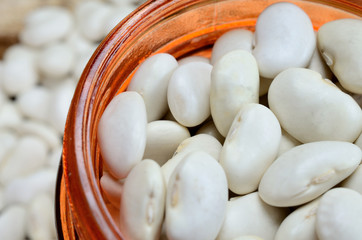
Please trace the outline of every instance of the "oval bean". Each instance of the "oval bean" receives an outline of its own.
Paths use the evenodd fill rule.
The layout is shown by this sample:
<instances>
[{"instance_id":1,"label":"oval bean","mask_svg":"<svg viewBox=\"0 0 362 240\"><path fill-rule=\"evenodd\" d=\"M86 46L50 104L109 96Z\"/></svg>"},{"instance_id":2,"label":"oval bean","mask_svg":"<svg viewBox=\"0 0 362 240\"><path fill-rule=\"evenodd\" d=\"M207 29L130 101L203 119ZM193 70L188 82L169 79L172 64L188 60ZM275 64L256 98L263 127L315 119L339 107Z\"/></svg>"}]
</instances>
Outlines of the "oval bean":
<instances>
[{"instance_id":1,"label":"oval bean","mask_svg":"<svg viewBox=\"0 0 362 240\"><path fill-rule=\"evenodd\" d=\"M275 116L269 109L262 105L251 103L243 106L235 118L220 153L220 162L227 176L229 189L235 193L239 194L244 194L252 192L256 190L265 171L274 160L278 152L281 136L281 131L279 123Z\"/></svg>"},{"instance_id":2,"label":"oval bean","mask_svg":"<svg viewBox=\"0 0 362 240\"><path fill-rule=\"evenodd\" d=\"M326 62L330 67L336 77L344 88L352 92L362 94L362 85L361 81L362 75L362 67L361 69L362 61L362 19L341 19L326 23L318 30L317 37L318 48Z\"/></svg>"},{"instance_id":3,"label":"oval bean","mask_svg":"<svg viewBox=\"0 0 362 240\"><path fill-rule=\"evenodd\" d=\"M259 187L259 193L263 200L270 205L283 207L300 205L316 198L346 178L357 168L361 161L362 153L359 147L351 143L334 141L321 141L300 145L295 147L278 157L266 171L261 180Z\"/></svg>"},{"instance_id":4,"label":"oval bean","mask_svg":"<svg viewBox=\"0 0 362 240\"><path fill-rule=\"evenodd\" d=\"M290 68L280 73L273 81L269 90L268 99L270 108L277 117L282 127L292 136L303 143L318 141L332 140L353 142L360 135L362 128L362 110L352 97L338 89L335 85L328 80L322 79L320 74L309 69L297 68Z\"/></svg>"},{"instance_id":5,"label":"oval bean","mask_svg":"<svg viewBox=\"0 0 362 240\"><path fill-rule=\"evenodd\" d=\"M174 72L169 82L167 94L168 103L171 113L179 123L187 127L197 126L206 120L210 115L210 105L209 101L210 97L210 78L212 67L211 65L203 62L193 62L195 63L190 63L179 66Z\"/></svg>"},{"instance_id":6,"label":"oval bean","mask_svg":"<svg viewBox=\"0 0 362 240\"><path fill-rule=\"evenodd\" d=\"M215 239L221 227L225 214L226 206L228 195L227 182L225 174L222 168L216 160L208 154L200 151L188 154L176 168L172 175L167 188L166 209L166 215L165 219L167 236L170 240L177 239L196 239L200 240L207 239Z\"/></svg>"},{"instance_id":7,"label":"oval bean","mask_svg":"<svg viewBox=\"0 0 362 240\"><path fill-rule=\"evenodd\" d=\"M107 106L99 122L97 133L102 156L105 164L108 168L111 174L116 177L121 179L127 176L129 172L142 158L146 144L146 138L147 118L145 105L141 96L137 92L129 91L115 96Z\"/></svg>"},{"instance_id":8,"label":"oval bean","mask_svg":"<svg viewBox=\"0 0 362 240\"><path fill-rule=\"evenodd\" d=\"M217 238L217 240L223 240L232 239L244 235L255 235L265 240L273 240L276 232L280 224L287 215L289 211L286 209L273 207L263 202L259 196L258 192L254 192L243 196L232 198L228 201L225 219L223 225Z\"/></svg>"},{"instance_id":9,"label":"oval bean","mask_svg":"<svg viewBox=\"0 0 362 240\"><path fill-rule=\"evenodd\" d=\"M275 236L275 240L319 240L317 235L315 226L316 220L316 215L319 203L319 199L317 199L303 206L299 207L286 217L281 224Z\"/></svg>"},{"instance_id":10,"label":"oval bean","mask_svg":"<svg viewBox=\"0 0 362 240\"><path fill-rule=\"evenodd\" d=\"M175 69L177 68L178 64L176 60L172 55L165 53L161 53L152 56L146 59L140 66L133 77L128 87L128 91L135 91L139 93L143 98L145 102L148 122L158 120L165 115L168 109L167 98L167 90L170 78Z\"/></svg>"},{"instance_id":11,"label":"oval bean","mask_svg":"<svg viewBox=\"0 0 362 240\"><path fill-rule=\"evenodd\" d=\"M137 240L157 239L160 234L162 222L164 215L164 208L166 191L160 167L157 163L152 160L146 159L138 163L131 171L125 180L121 200L121 229L127 238Z\"/></svg>"},{"instance_id":12,"label":"oval bean","mask_svg":"<svg viewBox=\"0 0 362 240\"><path fill-rule=\"evenodd\" d=\"M156 161L161 166L168 160L172 157L177 148L181 142L190 137L190 134L188 129L174 121L163 120L159 120L148 123L147 128L147 135L146 146L143 158L151 159Z\"/></svg>"},{"instance_id":13,"label":"oval bean","mask_svg":"<svg viewBox=\"0 0 362 240\"><path fill-rule=\"evenodd\" d=\"M320 240L339 240L344 239L353 240L357 240L361 238L362 234L361 225L362 227L362 195L353 190L344 188L335 188L324 194L321 198L317 212L316 223L316 230Z\"/></svg>"},{"instance_id":14,"label":"oval bean","mask_svg":"<svg viewBox=\"0 0 362 240\"><path fill-rule=\"evenodd\" d=\"M257 103L259 95L259 77L257 64L253 56L248 52L244 50L236 50L226 54L220 58L220 60L215 63L211 75L210 100L211 114L216 127L223 136L226 137L233 120L241 107L247 103Z\"/></svg>"},{"instance_id":15,"label":"oval bean","mask_svg":"<svg viewBox=\"0 0 362 240\"><path fill-rule=\"evenodd\" d=\"M293 3L283 2L279 2L270 5L259 15L255 26L254 41L255 46L252 52L258 64L260 76L267 78L274 78L277 74L290 67L307 67L316 46L315 34L313 28L310 18L303 10Z\"/></svg>"}]
</instances>

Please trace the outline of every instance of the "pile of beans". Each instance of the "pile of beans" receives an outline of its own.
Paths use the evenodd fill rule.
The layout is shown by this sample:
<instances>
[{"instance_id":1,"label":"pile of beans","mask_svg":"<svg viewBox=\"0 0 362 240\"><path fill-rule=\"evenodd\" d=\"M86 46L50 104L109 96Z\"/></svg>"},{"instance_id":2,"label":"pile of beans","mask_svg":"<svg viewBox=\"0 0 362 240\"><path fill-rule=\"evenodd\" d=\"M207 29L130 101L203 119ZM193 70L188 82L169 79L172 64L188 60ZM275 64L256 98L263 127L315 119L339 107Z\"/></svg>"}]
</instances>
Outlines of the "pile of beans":
<instances>
[{"instance_id":1,"label":"pile of beans","mask_svg":"<svg viewBox=\"0 0 362 240\"><path fill-rule=\"evenodd\" d=\"M19 43L9 47L0 62L0 240L19 240L28 239L45 240L56 239L54 208L54 196L56 176L62 149L62 136L69 105L76 85L82 71L89 58L99 43L114 26L140 4L130 0L109 0L108 2L94 1L84 1L71 10L58 6L46 6L36 9L27 16L24 27L19 36Z\"/></svg>"},{"instance_id":2,"label":"pile of beans","mask_svg":"<svg viewBox=\"0 0 362 240\"><path fill-rule=\"evenodd\" d=\"M118 212L121 231L127 239L229 239L248 240L255 239L356 240L362 237L362 169L360 164L362 157L362 111L359 103L362 92L362 19L344 19L326 23L315 33L308 15L295 4L282 2L268 6L258 17L254 33L247 30L237 29L227 32L214 43L211 59L195 56L176 60L172 55L165 53L152 55L141 64L126 91L115 96L104 111L98 126L98 140L105 169L100 182L105 198Z\"/></svg>"}]
</instances>

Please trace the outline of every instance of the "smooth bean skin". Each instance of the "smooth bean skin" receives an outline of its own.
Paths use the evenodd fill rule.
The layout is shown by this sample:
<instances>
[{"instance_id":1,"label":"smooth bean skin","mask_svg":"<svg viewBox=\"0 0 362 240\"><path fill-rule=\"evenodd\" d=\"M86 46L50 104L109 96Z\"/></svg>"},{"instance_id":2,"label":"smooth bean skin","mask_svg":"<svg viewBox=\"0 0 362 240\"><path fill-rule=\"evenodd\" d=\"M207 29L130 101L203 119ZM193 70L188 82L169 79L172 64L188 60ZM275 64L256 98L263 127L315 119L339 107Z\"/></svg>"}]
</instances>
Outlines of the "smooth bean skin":
<instances>
[{"instance_id":1,"label":"smooth bean skin","mask_svg":"<svg viewBox=\"0 0 362 240\"><path fill-rule=\"evenodd\" d=\"M258 17L255 29L254 38L255 46L252 52L258 63L260 76L267 78L274 78L277 74L286 69L292 67L306 67L310 61L316 45L315 35L311 21L306 13L300 8L294 4L285 2L279 2L268 6Z\"/></svg>"},{"instance_id":2,"label":"smooth bean skin","mask_svg":"<svg viewBox=\"0 0 362 240\"><path fill-rule=\"evenodd\" d=\"M120 209L121 215L121 231L125 234L127 239L143 240L158 239L159 235L160 235L162 222L164 215L164 208L166 191L160 167L154 160L146 159L140 162L131 170L124 183Z\"/></svg>"},{"instance_id":3,"label":"smooth bean skin","mask_svg":"<svg viewBox=\"0 0 362 240\"><path fill-rule=\"evenodd\" d=\"M25 116L34 119L42 121L47 121L49 117L49 109L51 96L51 92L46 87L42 86L36 86L18 95L16 102L16 104L20 112Z\"/></svg>"},{"instance_id":4,"label":"smooth bean skin","mask_svg":"<svg viewBox=\"0 0 362 240\"><path fill-rule=\"evenodd\" d=\"M159 120L168 111L167 96L167 90L169 81L173 72L177 68L178 64L176 60L172 55L165 53L161 53L152 56L146 59L137 70L132 79L128 87L128 91L135 91L139 93L143 98L145 102L148 122Z\"/></svg>"},{"instance_id":5,"label":"smooth bean skin","mask_svg":"<svg viewBox=\"0 0 362 240\"><path fill-rule=\"evenodd\" d=\"M192 152L197 151L202 151L208 154L213 157L216 161L219 161L220 152L222 147L221 143L214 137L210 135L206 134L198 134L186 139L180 143L175 152L172 158L167 161L161 168L166 184L168 184L170 178L174 170L186 155Z\"/></svg>"},{"instance_id":6,"label":"smooth bean skin","mask_svg":"<svg viewBox=\"0 0 362 240\"><path fill-rule=\"evenodd\" d=\"M55 43L57 44L52 44L46 47L40 51L37 63L38 68L40 73L45 77L49 79L59 79L66 78L72 70L75 63L76 57L75 59L75 54L72 49L68 44L64 43Z\"/></svg>"},{"instance_id":7,"label":"smooth bean skin","mask_svg":"<svg viewBox=\"0 0 362 240\"><path fill-rule=\"evenodd\" d=\"M274 160L278 152L281 136L281 129L278 121L273 113L268 108L259 104L252 103L244 105L236 116L232 124L220 154L220 162L226 173L228 180L228 185L230 190L240 195L252 192L256 190L263 175L266 170Z\"/></svg>"},{"instance_id":8,"label":"smooth bean skin","mask_svg":"<svg viewBox=\"0 0 362 240\"><path fill-rule=\"evenodd\" d=\"M172 114L179 123L187 127L197 126L206 120L210 115L210 88L212 65L202 62L193 62L179 66L174 72L169 82L167 93L168 104Z\"/></svg>"},{"instance_id":9,"label":"smooth bean skin","mask_svg":"<svg viewBox=\"0 0 362 240\"><path fill-rule=\"evenodd\" d=\"M228 201L225 219L222 227L218 235L217 240L223 240L232 239L244 235L254 235L266 240L273 240L276 232L280 224L287 215L289 210L282 208L278 208L268 205L260 199L258 192L254 192L243 196L232 198Z\"/></svg>"},{"instance_id":10,"label":"smooth bean skin","mask_svg":"<svg viewBox=\"0 0 362 240\"><path fill-rule=\"evenodd\" d=\"M64 129L67 116L68 112L71 102L76 86L75 82L68 79L60 82L50 93L51 94L48 115L48 120L51 125L61 134L63 134Z\"/></svg>"},{"instance_id":11,"label":"smooth bean skin","mask_svg":"<svg viewBox=\"0 0 362 240\"><path fill-rule=\"evenodd\" d=\"M362 113L361 109L351 96L343 92L328 80L322 79L320 74L312 70L301 68L290 68L280 73L273 81L269 89L268 98L270 108L277 117L283 129L287 131L292 136L303 143L329 140L353 142L359 135L362 129Z\"/></svg>"},{"instance_id":12,"label":"smooth bean skin","mask_svg":"<svg viewBox=\"0 0 362 240\"><path fill-rule=\"evenodd\" d=\"M319 198L309 203L298 208L286 217L279 227L274 240L291 240L289 239L298 240L319 240L317 235L315 226L316 220L316 215L319 203Z\"/></svg>"},{"instance_id":13,"label":"smooth bean skin","mask_svg":"<svg viewBox=\"0 0 362 240\"><path fill-rule=\"evenodd\" d=\"M25 208L25 207L15 204L14 204L3 210L1 215L0 216L0 237L1 239L22 240L25 238L26 234L26 220L27 212Z\"/></svg>"},{"instance_id":14,"label":"smooth bean skin","mask_svg":"<svg viewBox=\"0 0 362 240\"><path fill-rule=\"evenodd\" d=\"M162 166L166 161L172 157L177 148L181 142L190 137L190 134L188 129L174 121L163 120L159 120L148 123L147 128L147 136L146 147L145 152L143 158L153 159L157 162Z\"/></svg>"},{"instance_id":15,"label":"smooth bean skin","mask_svg":"<svg viewBox=\"0 0 362 240\"><path fill-rule=\"evenodd\" d=\"M229 52L240 49L247 51L251 53L252 49L253 39L253 32L250 31L245 29L235 29L226 32L217 39L214 44L212 50L211 63L214 65L221 57Z\"/></svg>"},{"instance_id":16,"label":"smooth bean skin","mask_svg":"<svg viewBox=\"0 0 362 240\"><path fill-rule=\"evenodd\" d=\"M55 183L56 185L56 170L54 169L44 168L30 174L25 175L14 180L7 184L4 189L3 196L4 203L7 205L14 204L27 204L38 195L44 193L53 194Z\"/></svg>"},{"instance_id":17,"label":"smooth bean skin","mask_svg":"<svg viewBox=\"0 0 362 240\"><path fill-rule=\"evenodd\" d=\"M5 185L14 180L23 176L28 175L40 169L46 164L47 158L48 147L43 139L31 134L22 136L16 144L6 156L3 164L0 169L0 183Z\"/></svg>"},{"instance_id":18,"label":"smooth bean skin","mask_svg":"<svg viewBox=\"0 0 362 240\"><path fill-rule=\"evenodd\" d=\"M106 108L99 122L97 133L101 152L105 164L113 176L121 179L126 177L129 172L142 158L144 153L146 142L146 138L147 118L145 104L142 97L136 92L128 91L120 94L114 97Z\"/></svg>"},{"instance_id":19,"label":"smooth bean skin","mask_svg":"<svg viewBox=\"0 0 362 240\"><path fill-rule=\"evenodd\" d=\"M73 27L74 21L70 11L65 8L58 6L45 6L34 11L29 14L26 18L24 30L20 32L19 36L21 43L29 46L36 47L42 47L48 44L50 44L65 38L69 34Z\"/></svg>"},{"instance_id":20,"label":"smooth bean skin","mask_svg":"<svg viewBox=\"0 0 362 240\"><path fill-rule=\"evenodd\" d=\"M228 53L221 57L214 65L211 75L210 100L211 114L216 127L225 138L228 133L232 122L241 107L247 103L258 103L259 91L259 76L257 64L254 57L248 52L244 50L235 50Z\"/></svg>"},{"instance_id":21,"label":"smooth bean skin","mask_svg":"<svg viewBox=\"0 0 362 240\"><path fill-rule=\"evenodd\" d=\"M165 220L167 236L170 240L182 239L199 240L215 239L220 229L224 219L228 197L227 180L224 171L218 162L208 154L200 151L196 151L187 155L177 167L173 173L169 182L167 190L166 207L166 216Z\"/></svg>"},{"instance_id":22,"label":"smooth bean skin","mask_svg":"<svg viewBox=\"0 0 362 240\"><path fill-rule=\"evenodd\" d=\"M259 193L262 199L267 203L274 206L285 207L296 206L310 201L318 197L331 188L346 178L357 168L361 161L362 153L359 147L351 143L335 141L321 141L300 145L291 149L277 158L266 171L261 180L259 187Z\"/></svg>"},{"instance_id":23,"label":"smooth bean skin","mask_svg":"<svg viewBox=\"0 0 362 240\"><path fill-rule=\"evenodd\" d=\"M348 90L354 93L362 94L362 84L361 80L362 76L362 31L362 20L358 19L341 19L325 23L327 24L322 25L317 34L317 42L319 50L327 63L343 87Z\"/></svg>"},{"instance_id":24,"label":"smooth bean skin","mask_svg":"<svg viewBox=\"0 0 362 240\"><path fill-rule=\"evenodd\" d=\"M48 194L39 194L30 202L27 210L27 214L26 221L27 219L26 229L27 234L30 239L37 239L41 240L50 239L55 239L57 235L56 230L53 226L55 225L54 204L53 197Z\"/></svg>"},{"instance_id":25,"label":"smooth bean skin","mask_svg":"<svg viewBox=\"0 0 362 240\"><path fill-rule=\"evenodd\" d=\"M357 240L361 239L362 233L362 195L354 190L343 188L334 188L324 194L321 198L317 212L316 223L316 229L319 240L339 240L344 239L353 240Z\"/></svg>"}]
</instances>

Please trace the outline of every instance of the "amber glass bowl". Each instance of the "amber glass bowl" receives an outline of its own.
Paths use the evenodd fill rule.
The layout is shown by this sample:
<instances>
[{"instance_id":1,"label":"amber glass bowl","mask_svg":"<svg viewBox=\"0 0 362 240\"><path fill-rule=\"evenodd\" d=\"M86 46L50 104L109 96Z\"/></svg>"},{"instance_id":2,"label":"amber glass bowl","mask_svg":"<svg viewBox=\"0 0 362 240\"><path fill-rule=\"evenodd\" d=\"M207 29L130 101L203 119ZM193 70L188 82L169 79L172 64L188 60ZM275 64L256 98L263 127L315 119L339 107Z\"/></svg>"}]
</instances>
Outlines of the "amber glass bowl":
<instances>
[{"instance_id":1,"label":"amber glass bowl","mask_svg":"<svg viewBox=\"0 0 362 240\"><path fill-rule=\"evenodd\" d=\"M177 58L189 55L197 55L210 56L210 47L221 34L231 29L242 28L253 30L258 16L263 9L278 0L153 0L145 3L137 9L119 24L102 42L91 58L81 77L73 98L65 128L62 158L57 187L56 213L59 239L123 239L116 220L112 215L100 189L99 180L102 173L102 162L96 136L98 122L106 106L117 93L125 90L137 66L146 58L152 54L160 52L168 52ZM302 8L310 17L316 30L326 22L341 18L362 18L362 5L360 0L351 1L339 0L287 0Z\"/></svg>"}]
</instances>

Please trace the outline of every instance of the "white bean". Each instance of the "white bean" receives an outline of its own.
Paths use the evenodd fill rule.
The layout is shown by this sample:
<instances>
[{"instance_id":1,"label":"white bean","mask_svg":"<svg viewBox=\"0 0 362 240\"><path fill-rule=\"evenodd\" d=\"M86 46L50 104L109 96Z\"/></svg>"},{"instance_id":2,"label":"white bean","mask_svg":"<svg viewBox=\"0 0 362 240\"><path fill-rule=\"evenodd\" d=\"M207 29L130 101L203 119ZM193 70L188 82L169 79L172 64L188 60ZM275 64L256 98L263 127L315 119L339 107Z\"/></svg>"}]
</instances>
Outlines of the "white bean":
<instances>
[{"instance_id":1,"label":"white bean","mask_svg":"<svg viewBox=\"0 0 362 240\"><path fill-rule=\"evenodd\" d=\"M26 235L26 211L24 207L16 205L12 205L3 210L0 215L0 239L5 240L24 240Z\"/></svg>"},{"instance_id":2,"label":"white bean","mask_svg":"<svg viewBox=\"0 0 362 240\"><path fill-rule=\"evenodd\" d=\"M130 4L123 4L121 7L113 8L111 12L104 18L104 31L103 35L106 36L111 30L134 10L134 6L133 6Z\"/></svg>"},{"instance_id":3,"label":"white bean","mask_svg":"<svg viewBox=\"0 0 362 240\"><path fill-rule=\"evenodd\" d=\"M168 103L171 113L179 123L187 127L197 126L207 119L210 115L210 78L212 67L209 63L198 62L190 63L178 67L174 72L169 82L167 94Z\"/></svg>"},{"instance_id":4,"label":"white bean","mask_svg":"<svg viewBox=\"0 0 362 240\"><path fill-rule=\"evenodd\" d=\"M168 160L172 157L177 148L181 142L190 137L190 134L188 129L174 121L163 120L159 120L148 123L147 128L147 137L146 146L143 158L155 160L161 166Z\"/></svg>"},{"instance_id":5,"label":"white bean","mask_svg":"<svg viewBox=\"0 0 362 240\"><path fill-rule=\"evenodd\" d=\"M74 65L75 61L75 55L71 48L68 44L64 43L56 43L48 46L44 48L40 51L37 63L38 68L40 73L46 78L55 80L63 78L67 76L71 71Z\"/></svg>"},{"instance_id":6,"label":"white bean","mask_svg":"<svg viewBox=\"0 0 362 240\"><path fill-rule=\"evenodd\" d=\"M179 239L196 239L200 240L207 239L215 239L220 229L224 219L228 195L227 182L225 174L219 163L212 157L206 153L199 151L188 154L177 167L173 173L169 182L167 190L166 207L166 216L165 218L167 235L170 240Z\"/></svg>"},{"instance_id":7,"label":"white bean","mask_svg":"<svg viewBox=\"0 0 362 240\"><path fill-rule=\"evenodd\" d=\"M7 205L16 203L23 204L27 204L38 195L45 193L54 195L57 172L57 169L50 169L44 168L37 171L34 171L27 176L19 177L11 181L5 186L4 191L4 201Z\"/></svg>"},{"instance_id":8,"label":"white bean","mask_svg":"<svg viewBox=\"0 0 362 240\"><path fill-rule=\"evenodd\" d=\"M15 132L5 128L0 128L0 168L1 170L2 166L6 159L6 157L12 150L16 145L17 143L18 138L16 133Z\"/></svg>"},{"instance_id":9,"label":"white bean","mask_svg":"<svg viewBox=\"0 0 362 240\"><path fill-rule=\"evenodd\" d=\"M56 130L48 125L43 123L39 121L30 120L26 120L22 122L17 130L19 134L24 135L28 135L26 134L38 136L40 138L47 144L50 149L54 149L60 146L61 144L61 137Z\"/></svg>"},{"instance_id":10,"label":"white bean","mask_svg":"<svg viewBox=\"0 0 362 240\"><path fill-rule=\"evenodd\" d=\"M20 60L22 59L13 60L5 61L3 67L2 85L4 92L11 96L21 93L31 88L36 85L39 79L38 73L34 64L26 59Z\"/></svg>"},{"instance_id":11,"label":"white bean","mask_svg":"<svg viewBox=\"0 0 362 240\"><path fill-rule=\"evenodd\" d=\"M73 19L71 13L66 8L55 6L45 6L34 10L26 16L25 23L25 27L20 33L19 37L21 42L27 45L35 47L41 47L65 38L66 35L70 32L73 27Z\"/></svg>"},{"instance_id":12,"label":"white bean","mask_svg":"<svg viewBox=\"0 0 362 240\"><path fill-rule=\"evenodd\" d=\"M361 225L362 227L362 195L354 190L343 188L335 188L324 194L321 198L317 212L316 225L317 235L320 240L342 240L340 239L356 240L361 239L362 233Z\"/></svg>"},{"instance_id":13,"label":"white bean","mask_svg":"<svg viewBox=\"0 0 362 240\"><path fill-rule=\"evenodd\" d=\"M3 166L0 170L0 182L3 183L8 183L8 182L37 170L44 166L46 162L46 158L48 150L47 144L40 138L36 136L30 135L25 135L19 139L17 145L13 148L11 153L8 154Z\"/></svg>"},{"instance_id":14,"label":"white bean","mask_svg":"<svg viewBox=\"0 0 362 240\"><path fill-rule=\"evenodd\" d=\"M266 78L274 78L277 74L286 69L292 67L303 67L307 66L316 46L315 35L311 21L306 13L295 4L286 2L280 2L269 5L258 17L254 32L255 47L252 52L258 63L259 71L260 75Z\"/></svg>"},{"instance_id":15,"label":"white bean","mask_svg":"<svg viewBox=\"0 0 362 240\"><path fill-rule=\"evenodd\" d=\"M281 224L275 236L275 240L319 240L317 235L315 226L316 220L316 215L319 203L319 199L317 199L305 205L298 208L288 215Z\"/></svg>"},{"instance_id":16,"label":"white bean","mask_svg":"<svg viewBox=\"0 0 362 240\"><path fill-rule=\"evenodd\" d=\"M244 50L234 50L221 57L214 65L211 75L210 100L211 114L216 127L223 136L227 135L232 122L238 112L243 105L247 103L257 103L259 95L259 77L257 64L254 57L248 52Z\"/></svg>"},{"instance_id":17,"label":"white bean","mask_svg":"<svg viewBox=\"0 0 362 240\"><path fill-rule=\"evenodd\" d=\"M33 199L30 203L28 209L26 218L27 222L26 228L27 230L27 234L31 239L44 240L56 239L55 219L53 199L47 194L40 194Z\"/></svg>"},{"instance_id":18,"label":"white bean","mask_svg":"<svg viewBox=\"0 0 362 240\"><path fill-rule=\"evenodd\" d=\"M253 34L251 31L243 29L235 29L226 32L217 39L214 44L212 50L211 63L214 64L224 55L229 52L235 50L241 49L247 51L251 53L252 49L253 38Z\"/></svg>"},{"instance_id":19,"label":"white bean","mask_svg":"<svg viewBox=\"0 0 362 240\"><path fill-rule=\"evenodd\" d=\"M0 110L5 103L6 103L7 99L7 97L4 92L3 92L1 88L0 89ZM1 70L2 72L1 67L1 62L0 65L0 86L1 84Z\"/></svg>"},{"instance_id":20,"label":"white bean","mask_svg":"<svg viewBox=\"0 0 362 240\"><path fill-rule=\"evenodd\" d=\"M362 20L358 19L341 19L325 23L319 30L317 34L318 47L323 57L343 87L348 90L355 93L362 93L362 85L361 81L362 75L362 67L361 69L362 61Z\"/></svg>"},{"instance_id":21,"label":"white bean","mask_svg":"<svg viewBox=\"0 0 362 240\"><path fill-rule=\"evenodd\" d=\"M46 167L51 167L49 168L54 169L58 170L60 162L60 160L62 156L62 144L59 145L59 146L52 149L50 151L48 154L47 160Z\"/></svg>"},{"instance_id":22,"label":"white bean","mask_svg":"<svg viewBox=\"0 0 362 240\"><path fill-rule=\"evenodd\" d=\"M244 194L252 192L256 190L263 175L266 170L273 162L278 152L281 136L281 129L278 121L273 113L268 108L259 104L251 103L243 106L235 118L232 124L229 132L226 138L220 154L220 162L223 167L228 179L228 185L230 190L238 194Z\"/></svg>"},{"instance_id":23,"label":"white bean","mask_svg":"<svg viewBox=\"0 0 362 240\"><path fill-rule=\"evenodd\" d=\"M142 158L144 153L146 142L146 138L147 118L145 104L142 97L136 92L129 91L116 95L111 101L106 108L99 122L98 129L98 136L101 153L105 163L112 175L120 179L126 177L129 172Z\"/></svg>"},{"instance_id":24,"label":"white bean","mask_svg":"<svg viewBox=\"0 0 362 240\"><path fill-rule=\"evenodd\" d=\"M29 61L31 63L35 63L38 57L38 49L21 44L14 44L7 48L5 52L4 51L3 59L6 61L15 61L20 59Z\"/></svg>"},{"instance_id":25,"label":"white bean","mask_svg":"<svg viewBox=\"0 0 362 240\"><path fill-rule=\"evenodd\" d=\"M222 145L220 143L217 139L210 135L204 134L198 134L186 139L180 143L175 152L172 158L167 161L161 168L166 184L168 183L171 176L174 170L184 157L188 154L195 151L203 151L207 153L211 156L218 161Z\"/></svg>"},{"instance_id":26,"label":"white bean","mask_svg":"<svg viewBox=\"0 0 362 240\"><path fill-rule=\"evenodd\" d=\"M280 73L273 81L270 87L268 97L270 109L274 112L280 122L281 126L292 136L301 142L305 143L315 141L332 140L353 142L360 135L362 128L362 113L361 109L352 97L338 89L335 85L328 80L322 79L320 74L312 70L301 68L290 68Z\"/></svg>"},{"instance_id":27,"label":"white bean","mask_svg":"<svg viewBox=\"0 0 362 240\"><path fill-rule=\"evenodd\" d=\"M93 45L93 48L90 48L86 51L76 58L75 65L73 69L72 76L76 81L77 83L81 75L89 60L96 48Z\"/></svg>"},{"instance_id":28,"label":"white bean","mask_svg":"<svg viewBox=\"0 0 362 240\"><path fill-rule=\"evenodd\" d=\"M22 93L17 95L16 104L19 110L24 116L37 120L43 121L47 121L49 113L50 105L51 93L47 87L41 86L35 86L30 89Z\"/></svg>"},{"instance_id":29,"label":"white bean","mask_svg":"<svg viewBox=\"0 0 362 240\"><path fill-rule=\"evenodd\" d=\"M51 125L59 132L57 133L63 134L66 120L68 114L68 110L73 96L74 92L76 86L74 81L68 79L61 82L54 87L51 92L50 103L48 115L48 120Z\"/></svg>"},{"instance_id":30,"label":"white bean","mask_svg":"<svg viewBox=\"0 0 362 240\"><path fill-rule=\"evenodd\" d=\"M156 239L160 236L162 222L164 215L164 210L166 191L160 167L154 160L145 159L136 165L131 171L125 180L121 202L121 229L122 231L128 239L141 240Z\"/></svg>"},{"instance_id":31,"label":"white bean","mask_svg":"<svg viewBox=\"0 0 362 240\"><path fill-rule=\"evenodd\" d=\"M79 4L75 10L75 13L78 30L82 35L90 41L95 42L101 41L105 37L104 26L105 19L110 15L112 11L112 7L110 4L100 1L88 1L81 4Z\"/></svg>"},{"instance_id":32,"label":"white bean","mask_svg":"<svg viewBox=\"0 0 362 240\"><path fill-rule=\"evenodd\" d=\"M172 55L165 53L161 53L152 56L146 59L141 65L136 72L131 81L128 87L128 91L135 91L139 93L143 98L146 104L147 116L148 122L158 120L165 115L168 109L167 98L167 92L168 84L172 74L178 65L177 61Z\"/></svg>"},{"instance_id":33,"label":"white bean","mask_svg":"<svg viewBox=\"0 0 362 240\"><path fill-rule=\"evenodd\" d=\"M255 192L243 196L232 198L228 201L225 219L217 240L223 240L232 239L244 235L255 235L265 240L273 240L276 232L280 224L287 215L289 211L283 208L278 208L268 205L261 200L257 192Z\"/></svg>"},{"instance_id":34,"label":"white bean","mask_svg":"<svg viewBox=\"0 0 362 240\"><path fill-rule=\"evenodd\" d=\"M72 31L68 36L65 42L69 45L76 56L78 56L87 55L90 50L93 53L97 46L98 45L94 43L87 39L82 36L80 32L76 31ZM78 61L74 61L75 64Z\"/></svg>"},{"instance_id":35,"label":"white bean","mask_svg":"<svg viewBox=\"0 0 362 240\"><path fill-rule=\"evenodd\" d=\"M4 191L3 186L0 185L0 212L2 211L5 205L4 196Z\"/></svg>"},{"instance_id":36,"label":"white bean","mask_svg":"<svg viewBox=\"0 0 362 240\"><path fill-rule=\"evenodd\" d=\"M17 129L22 122L23 121L23 117L20 112L16 106L14 102L10 101L5 101L3 105L0 109L0 128L6 128L13 129L13 130Z\"/></svg>"},{"instance_id":37,"label":"white bean","mask_svg":"<svg viewBox=\"0 0 362 240\"><path fill-rule=\"evenodd\" d=\"M270 205L283 207L300 205L316 198L349 176L357 168L361 161L362 153L359 147L351 143L334 141L321 141L300 145L291 149L277 158L264 174L259 185L259 193L263 200Z\"/></svg>"}]
</instances>

